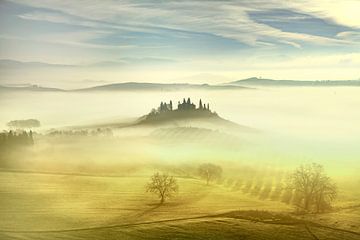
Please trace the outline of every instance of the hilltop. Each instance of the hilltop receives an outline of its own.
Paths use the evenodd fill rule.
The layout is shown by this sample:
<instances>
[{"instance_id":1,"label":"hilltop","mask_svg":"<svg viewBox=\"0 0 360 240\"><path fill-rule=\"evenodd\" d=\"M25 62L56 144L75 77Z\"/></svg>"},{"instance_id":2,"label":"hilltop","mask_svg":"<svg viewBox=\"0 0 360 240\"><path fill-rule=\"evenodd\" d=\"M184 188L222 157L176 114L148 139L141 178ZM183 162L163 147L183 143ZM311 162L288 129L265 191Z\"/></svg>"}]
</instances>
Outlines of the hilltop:
<instances>
[{"instance_id":1,"label":"hilltop","mask_svg":"<svg viewBox=\"0 0 360 240\"><path fill-rule=\"evenodd\" d=\"M152 109L150 113L139 118L135 125L140 126L159 126L194 127L228 130L255 131L248 127L242 126L238 124L228 120L221 118L216 112L211 110L209 103L205 103L200 99L197 107L192 101L189 97L186 101L185 97L181 102L179 101L177 105L177 109L174 108L172 100L169 103L163 102L160 103L159 107Z\"/></svg>"},{"instance_id":2,"label":"hilltop","mask_svg":"<svg viewBox=\"0 0 360 240\"><path fill-rule=\"evenodd\" d=\"M190 98L184 99L180 102L179 100L176 107L172 100L168 102L161 102L158 107L152 109L149 113L137 118L126 121L122 121L118 120L88 125L72 126L71 129L80 129L85 128L90 129L95 128L128 129L140 127L145 127L150 129L165 128L179 128L190 127L190 129L198 129L198 128L224 131L232 134L237 131L253 133L258 131L252 128L247 127L225 119L221 117L214 111L210 107L210 103L205 103L200 99L198 104L196 105L192 102Z\"/></svg>"},{"instance_id":3,"label":"hilltop","mask_svg":"<svg viewBox=\"0 0 360 240\"><path fill-rule=\"evenodd\" d=\"M173 104L171 100L169 103L161 102L159 107L156 109L152 109L150 113L140 119L140 124L148 124L165 122L173 120L177 120L195 118L207 118L218 117L218 115L210 110L209 104L202 103L201 99L199 100L199 104L198 108L194 103L192 103L189 97L186 101L184 97L182 103L178 102L177 109L173 109Z\"/></svg>"}]
</instances>

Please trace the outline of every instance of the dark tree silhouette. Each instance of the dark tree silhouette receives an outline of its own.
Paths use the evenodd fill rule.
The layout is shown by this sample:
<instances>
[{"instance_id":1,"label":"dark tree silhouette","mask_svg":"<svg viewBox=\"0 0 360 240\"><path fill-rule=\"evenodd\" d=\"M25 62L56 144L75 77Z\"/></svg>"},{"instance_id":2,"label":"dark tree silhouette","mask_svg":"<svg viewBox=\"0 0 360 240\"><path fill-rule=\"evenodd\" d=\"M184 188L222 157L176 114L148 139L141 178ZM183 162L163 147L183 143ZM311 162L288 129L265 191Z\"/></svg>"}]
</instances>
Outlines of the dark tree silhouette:
<instances>
[{"instance_id":1,"label":"dark tree silhouette","mask_svg":"<svg viewBox=\"0 0 360 240\"><path fill-rule=\"evenodd\" d=\"M331 180L324 172L323 166L314 163L309 165L303 165L297 168L291 176L290 181L289 187L295 189L299 199L295 204L306 212L313 211L317 212L326 210L331 206L331 202L335 199L336 195L336 186Z\"/></svg>"},{"instance_id":2,"label":"dark tree silhouette","mask_svg":"<svg viewBox=\"0 0 360 240\"><path fill-rule=\"evenodd\" d=\"M15 132L11 130L8 132L4 132L0 133L0 149L7 148L7 149L20 146L27 146L32 145L34 144L33 135L32 131L31 130L28 134L26 131L19 132Z\"/></svg>"},{"instance_id":3,"label":"dark tree silhouette","mask_svg":"<svg viewBox=\"0 0 360 240\"><path fill-rule=\"evenodd\" d=\"M199 165L198 172L200 176L200 177L206 180L207 185L209 185L210 182L217 179L221 178L222 173L222 169L220 166L209 163Z\"/></svg>"},{"instance_id":4,"label":"dark tree silhouette","mask_svg":"<svg viewBox=\"0 0 360 240\"><path fill-rule=\"evenodd\" d=\"M149 192L156 194L159 198L160 200L160 204L164 204L165 200L173 196L174 193L178 192L178 188L179 188L176 180L174 177L167 174L163 174L155 173L151 178L150 182L148 183L146 187L146 191Z\"/></svg>"}]
</instances>

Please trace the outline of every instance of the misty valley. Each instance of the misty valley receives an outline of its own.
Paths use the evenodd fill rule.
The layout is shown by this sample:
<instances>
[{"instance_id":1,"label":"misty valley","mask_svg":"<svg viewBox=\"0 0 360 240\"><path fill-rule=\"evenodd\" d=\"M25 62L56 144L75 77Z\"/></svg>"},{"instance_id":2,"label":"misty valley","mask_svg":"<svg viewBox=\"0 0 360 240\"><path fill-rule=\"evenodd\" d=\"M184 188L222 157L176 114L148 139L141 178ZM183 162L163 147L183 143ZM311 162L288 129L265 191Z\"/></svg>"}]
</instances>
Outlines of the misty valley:
<instances>
[{"instance_id":1,"label":"misty valley","mask_svg":"<svg viewBox=\"0 0 360 240\"><path fill-rule=\"evenodd\" d=\"M2 239L42 239L65 238L90 239L164 239L172 238L213 239L219 238L268 239L275 233L278 239L359 239L359 220L360 180L358 174L360 153L357 147L360 131L355 122L360 121L360 113L356 106L360 100L348 97L357 95L357 87L314 87L266 88L253 89L182 90L118 91L86 92L20 91L2 90L1 101L3 131L0 135L0 200L1 224L0 235Z\"/></svg>"},{"instance_id":2,"label":"misty valley","mask_svg":"<svg viewBox=\"0 0 360 240\"><path fill-rule=\"evenodd\" d=\"M206 0L161 1L149 0L0 0L0 240L298 240L360 240L360 0Z\"/></svg>"}]
</instances>

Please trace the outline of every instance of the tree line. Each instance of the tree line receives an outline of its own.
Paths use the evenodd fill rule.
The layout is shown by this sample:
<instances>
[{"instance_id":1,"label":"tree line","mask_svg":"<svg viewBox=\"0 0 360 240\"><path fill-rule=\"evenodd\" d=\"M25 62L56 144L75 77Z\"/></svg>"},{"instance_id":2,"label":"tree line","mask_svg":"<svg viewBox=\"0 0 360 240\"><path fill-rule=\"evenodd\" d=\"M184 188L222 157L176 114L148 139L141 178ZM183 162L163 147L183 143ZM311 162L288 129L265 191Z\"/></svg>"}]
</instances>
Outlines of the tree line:
<instances>
[{"instance_id":1,"label":"tree line","mask_svg":"<svg viewBox=\"0 0 360 240\"><path fill-rule=\"evenodd\" d=\"M198 166L197 176L205 181L207 187L212 183L221 183L228 187L230 187L234 190L241 190L245 194L249 194L256 196L263 200L268 199L281 201L285 203L294 205L297 210L301 212L313 212L317 213L330 210L332 202L336 199L337 193L337 189L335 183L325 173L323 166L314 163L306 165L302 165L297 168L287 176L285 185L282 183L283 173L276 175L278 181L274 187L270 181L266 182L260 177L256 179L250 178L244 181L230 178L225 181L222 177L223 170L221 166L209 163L205 163ZM158 195L161 205L167 199L174 196L178 192L179 186L175 177L168 174L155 173L152 177L146 188L148 192L154 193Z\"/></svg>"},{"instance_id":2,"label":"tree line","mask_svg":"<svg viewBox=\"0 0 360 240\"><path fill-rule=\"evenodd\" d=\"M34 144L33 133L31 130L27 132L28 131L15 131L9 130L11 131L4 131L0 133L0 147L3 148L7 148L19 146L27 146L32 145Z\"/></svg>"}]
</instances>

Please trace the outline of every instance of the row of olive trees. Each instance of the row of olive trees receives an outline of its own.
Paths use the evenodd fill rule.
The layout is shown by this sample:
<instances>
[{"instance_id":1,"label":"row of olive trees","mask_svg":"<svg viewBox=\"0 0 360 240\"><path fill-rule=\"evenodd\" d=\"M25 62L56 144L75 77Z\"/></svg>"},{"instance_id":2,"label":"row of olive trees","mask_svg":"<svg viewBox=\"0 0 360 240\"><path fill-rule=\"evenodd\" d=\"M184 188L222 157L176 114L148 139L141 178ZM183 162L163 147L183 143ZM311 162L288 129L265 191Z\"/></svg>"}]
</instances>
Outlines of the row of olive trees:
<instances>
[{"instance_id":1,"label":"row of olive trees","mask_svg":"<svg viewBox=\"0 0 360 240\"><path fill-rule=\"evenodd\" d=\"M331 203L335 200L337 193L336 186L330 178L326 175L322 166L317 164L310 164L306 165L302 165L293 172L283 177L283 173L279 172L274 172L266 177L259 175L257 171L253 169L248 169L254 174L250 175L244 173L238 176L237 179L229 178L223 182L225 186L230 188L235 191L241 190L244 194L250 194L253 196L258 196L260 200L270 199L275 201L278 200L287 204L291 204L297 207L298 210L306 212L322 212L331 209ZM274 188L273 186L274 180L275 180Z\"/></svg>"},{"instance_id":2,"label":"row of olive trees","mask_svg":"<svg viewBox=\"0 0 360 240\"><path fill-rule=\"evenodd\" d=\"M273 191L275 195L284 190L285 190L281 201L294 204L297 207L305 212L321 212L327 210L331 207L331 202L336 198L337 192L336 186L328 176L326 175L322 166L317 164L313 164L309 165L303 165L296 169L290 176L286 187L282 188L279 184L273 190L270 184L266 184L262 189L261 184L255 185L252 191L252 194L259 194L260 199L266 199L270 194ZM179 187L175 178L167 174L161 174L157 173L152 176L151 180L147 186L147 191L158 195L161 205L168 198L174 195L178 191ZM207 163L199 166L198 171L199 176L204 180L208 186L213 181L220 179L222 174L222 169L220 166L213 164ZM245 184L244 191L249 188L248 184Z\"/></svg>"}]
</instances>

